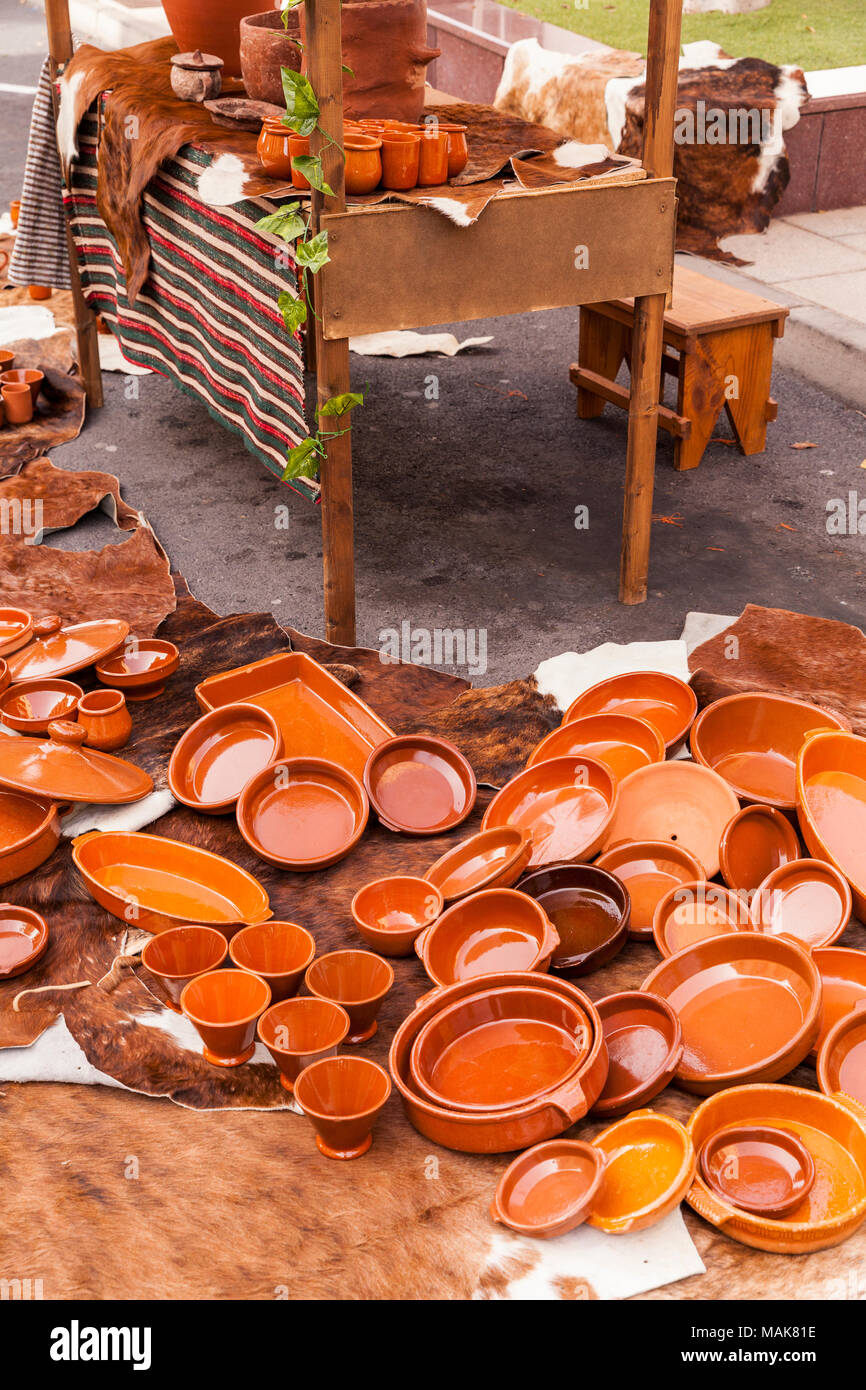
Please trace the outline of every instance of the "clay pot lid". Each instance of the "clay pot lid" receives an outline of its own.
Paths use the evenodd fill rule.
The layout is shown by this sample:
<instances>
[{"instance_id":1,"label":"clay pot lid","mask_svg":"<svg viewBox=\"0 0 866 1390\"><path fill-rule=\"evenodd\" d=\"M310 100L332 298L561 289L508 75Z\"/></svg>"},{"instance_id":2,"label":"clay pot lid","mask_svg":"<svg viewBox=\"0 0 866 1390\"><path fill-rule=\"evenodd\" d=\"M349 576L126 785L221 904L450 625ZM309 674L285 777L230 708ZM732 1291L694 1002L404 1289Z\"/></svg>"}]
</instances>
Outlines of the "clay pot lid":
<instances>
[{"instance_id":1,"label":"clay pot lid","mask_svg":"<svg viewBox=\"0 0 866 1390\"><path fill-rule=\"evenodd\" d=\"M126 804L138 801L153 790L153 781L145 771L124 760L83 746L87 731L80 725L66 720L55 720L48 727L48 741L12 737L0 740L0 785L17 791L45 797L56 802Z\"/></svg>"},{"instance_id":2,"label":"clay pot lid","mask_svg":"<svg viewBox=\"0 0 866 1390\"><path fill-rule=\"evenodd\" d=\"M583 715L607 713L628 714L645 720L656 728L664 740L668 754L675 752L683 743L697 713L697 698L690 685L677 677L663 672L635 671L609 677L586 690L570 705L563 718L563 725Z\"/></svg>"},{"instance_id":3,"label":"clay pot lid","mask_svg":"<svg viewBox=\"0 0 866 1390\"><path fill-rule=\"evenodd\" d=\"M188 70L208 70L221 69L224 65L224 61L221 57L203 52L199 50L194 50L173 55L170 60L171 65L177 67Z\"/></svg>"},{"instance_id":4,"label":"clay pot lid","mask_svg":"<svg viewBox=\"0 0 866 1390\"><path fill-rule=\"evenodd\" d=\"M325 759L299 757L280 759L268 765L248 781L237 801L236 817L239 830L249 846L263 859L280 867L303 872L326 867L336 862L349 852L362 836L369 816L369 802L365 790L354 776L344 768Z\"/></svg>"},{"instance_id":5,"label":"clay pot lid","mask_svg":"<svg viewBox=\"0 0 866 1390\"><path fill-rule=\"evenodd\" d=\"M0 607L0 657L5 657L21 648L24 644L30 640L33 624L32 615L25 610L13 607Z\"/></svg>"},{"instance_id":6,"label":"clay pot lid","mask_svg":"<svg viewBox=\"0 0 866 1390\"><path fill-rule=\"evenodd\" d=\"M866 1000L862 1000L849 1013L840 1017L826 1034L819 1048L817 1060L817 1075L820 1090L831 1097L841 1092L866 1107Z\"/></svg>"},{"instance_id":7,"label":"clay pot lid","mask_svg":"<svg viewBox=\"0 0 866 1390\"><path fill-rule=\"evenodd\" d=\"M588 1219L590 1225L613 1234L645 1229L657 1223L683 1200L694 1179L697 1161L692 1141L685 1127L671 1117L649 1109L640 1109L615 1122L595 1138L594 1143L607 1157L605 1179Z\"/></svg>"},{"instance_id":8,"label":"clay pot lid","mask_svg":"<svg viewBox=\"0 0 866 1390\"><path fill-rule=\"evenodd\" d=\"M256 705L238 703L221 706L205 714L191 725L176 744L169 761L168 774L169 787L176 800L196 810L212 813L230 812L249 779L282 754L283 742L279 726L272 714Z\"/></svg>"},{"instance_id":9,"label":"clay pot lid","mask_svg":"<svg viewBox=\"0 0 866 1390\"><path fill-rule=\"evenodd\" d=\"M628 889L631 901L631 914L629 924L629 934L636 939L651 939L653 918L656 905L669 889L677 884L698 881L706 879L706 871L700 861L683 846L669 841L627 840L608 849L595 861L596 867L604 869L622 881Z\"/></svg>"},{"instance_id":10,"label":"clay pot lid","mask_svg":"<svg viewBox=\"0 0 866 1390\"><path fill-rule=\"evenodd\" d=\"M510 887L517 880L531 853L531 834L514 826L502 826L479 832L450 849L430 866L424 877L441 892L444 900L449 902L456 901L489 886Z\"/></svg>"},{"instance_id":11,"label":"clay pot lid","mask_svg":"<svg viewBox=\"0 0 866 1390\"><path fill-rule=\"evenodd\" d=\"M518 1156L508 1167L499 1182L490 1210L492 1219L523 1235L546 1238L563 1234L580 1226L587 1218L603 1183L607 1158L596 1146L582 1141L558 1139L537 1144Z\"/></svg>"},{"instance_id":12,"label":"clay pot lid","mask_svg":"<svg viewBox=\"0 0 866 1390\"><path fill-rule=\"evenodd\" d=\"M719 847L721 873L728 887L735 890L754 891L768 874L781 865L800 858L801 850L797 833L788 818L778 809L760 804L749 804L736 813L724 830Z\"/></svg>"},{"instance_id":13,"label":"clay pot lid","mask_svg":"<svg viewBox=\"0 0 866 1390\"><path fill-rule=\"evenodd\" d=\"M593 1116L611 1116L623 1114L654 1099L671 1081L681 1060L683 1049L682 1029L675 1011L666 1000L656 995L640 991L623 991L596 1001L609 1058L608 1077L600 1097L593 1108Z\"/></svg>"},{"instance_id":14,"label":"clay pot lid","mask_svg":"<svg viewBox=\"0 0 866 1390\"><path fill-rule=\"evenodd\" d=\"M829 946L842 935L851 917L853 904L850 886L841 873L831 864L811 859L798 859L782 865L767 876L754 894L751 906L751 917L754 929L774 935L787 935L810 949Z\"/></svg>"},{"instance_id":15,"label":"clay pot lid","mask_svg":"<svg viewBox=\"0 0 866 1390\"><path fill-rule=\"evenodd\" d=\"M617 810L605 832L604 850L611 848L623 840L642 840L667 841L685 848L702 863L708 877L713 878L719 871L719 846L724 829L739 808L737 797L727 782L715 772L697 763L677 760L653 765L633 773L620 784Z\"/></svg>"},{"instance_id":16,"label":"clay pot lid","mask_svg":"<svg viewBox=\"0 0 866 1390\"><path fill-rule=\"evenodd\" d=\"M371 751L365 766L363 776L365 789L381 822L390 829L406 834L417 835L439 834L458 825L468 817L475 803L477 788L475 774L469 762L452 743L438 737L418 735L402 735L386 739Z\"/></svg>"},{"instance_id":17,"label":"clay pot lid","mask_svg":"<svg viewBox=\"0 0 866 1390\"><path fill-rule=\"evenodd\" d=\"M619 714L597 714L580 717L560 726L545 737L533 751L527 762L527 768L557 756L583 754L593 757L607 766L619 781L639 768L665 760L665 743L659 731L647 721L631 715Z\"/></svg>"},{"instance_id":18,"label":"clay pot lid","mask_svg":"<svg viewBox=\"0 0 866 1390\"><path fill-rule=\"evenodd\" d=\"M792 1214L809 1195L815 1180L815 1163L809 1150L793 1131L769 1125L745 1124L719 1130L702 1144L699 1158L701 1175L707 1186L725 1201L737 1208L752 1214L777 1219Z\"/></svg>"},{"instance_id":19,"label":"clay pot lid","mask_svg":"<svg viewBox=\"0 0 866 1390\"><path fill-rule=\"evenodd\" d=\"M537 901L559 935L560 941L551 959L551 969L570 978L588 974L610 961L621 950L627 938L631 906L628 890L623 882L595 864L560 864L530 871L517 882L516 889Z\"/></svg>"},{"instance_id":20,"label":"clay pot lid","mask_svg":"<svg viewBox=\"0 0 866 1390\"><path fill-rule=\"evenodd\" d=\"M129 624L122 620L102 619L63 626L59 617L54 615L33 622L33 641L10 656L8 660L10 674L13 682L60 677L77 672L96 662L116 649L129 634Z\"/></svg>"},{"instance_id":21,"label":"clay pot lid","mask_svg":"<svg viewBox=\"0 0 866 1390\"><path fill-rule=\"evenodd\" d=\"M657 947L663 957L668 957L703 940L726 933L753 929L748 899L719 884L702 881L675 885L660 900L655 909L653 924L653 936Z\"/></svg>"},{"instance_id":22,"label":"clay pot lid","mask_svg":"<svg viewBox=\"0 0 866 1390\"><path fill-rule=\"evenodd\" d=\"M19 732L34 734L46 734L51 721L66 718L74 711L78 701L83 697L83 689L76 684L62 680L35 680L20 682L8 689L0 698L0 720L10 728Z\"/></svg>"},{"instance_id":23,"label":"clay pot lid","mask_svg":"<svg viewBox=\"0 0 866 1390\"><path fill-rule=\"evenodd\" d=\"M0 979L7 979L20 975L34 966L47 951L49 940L48 926L43 917L33 911L8 903L0 904Z\"/></svg>"},{"instance_id":24,"label":"clay pot lid","mask_svg":"<svg viewBox=\"0 0 866 1390\"><path fill-rule=\"evenodd\" d=\"M614 816L618 793L618 784L610 769L595 759L580 755L553 758L526 769L505 785L487 807L482 822L483 830L507 824L514 825L530 834L533 842L530 865L534 867L590 858L600 845Z\"/></svg>"}]
</instances>

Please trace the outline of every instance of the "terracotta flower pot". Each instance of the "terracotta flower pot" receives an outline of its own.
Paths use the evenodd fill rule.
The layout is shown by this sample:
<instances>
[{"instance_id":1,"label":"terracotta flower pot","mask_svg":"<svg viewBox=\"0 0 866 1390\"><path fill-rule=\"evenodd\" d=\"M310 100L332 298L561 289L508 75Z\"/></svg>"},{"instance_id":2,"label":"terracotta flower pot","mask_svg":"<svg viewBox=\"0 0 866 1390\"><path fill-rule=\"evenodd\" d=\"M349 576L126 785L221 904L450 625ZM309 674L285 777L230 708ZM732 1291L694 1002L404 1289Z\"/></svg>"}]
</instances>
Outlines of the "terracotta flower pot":
<instances>
[{"instance_id":1,"label":"terracotta flower pot","mask_svg":"<svg viewBox=\"0 0 866 1390\"><path fill-rule=\"evenodd\" d=\"M343 74L344 113L350 118L379 117L416 122L423 112L426 67L440 52L427 45L427 0L357 0L342 5L342 61L352 72ZM307 42L305 9L302 5L299 12L302 41Z\"/></svg>"},{"instance_id":2,"label":"terracotta flower pot","mask_svg":"<svg viewBox=\"0 0 866 1390\"><path fill-rule=\"evenodd\" d=\"M240 20L256 12L257 0L212 0L206 5L200 0L163 0L163 6L171 31L180 51L193 51L197 49L214 53L223 58L225 77L241 77L240 48Z\"/></svg>"},{"instance_id":3,"label":"terracotta flower pot","mask_svg":"<svg viewBox=\"0 0 866 1390\"><path fill-rule=\"evenodd\" d=\"M247 96L253 100L279 105L285 103L280 69L284 67L297 71L301 69L302 53L298 43L301 34L297 10L287 10L288 26L284 27L280 9L275 9L242 17L239 27L239 51L241 72Z\"/></svg>"}]
</instances>

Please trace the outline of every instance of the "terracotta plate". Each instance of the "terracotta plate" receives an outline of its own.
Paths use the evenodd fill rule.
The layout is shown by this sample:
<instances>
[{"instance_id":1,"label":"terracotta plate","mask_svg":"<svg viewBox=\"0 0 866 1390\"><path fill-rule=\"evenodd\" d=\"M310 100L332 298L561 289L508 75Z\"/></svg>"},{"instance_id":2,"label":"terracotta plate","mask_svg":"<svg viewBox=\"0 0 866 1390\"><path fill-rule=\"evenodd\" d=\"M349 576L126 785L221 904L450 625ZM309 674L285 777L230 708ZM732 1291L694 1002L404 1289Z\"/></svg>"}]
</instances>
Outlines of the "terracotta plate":
<instances>
[{"instance_id":1,"label":"terracotta plate","mask_svg":"<svg viewBox=\"0 0 866 1390\"><path fill-rule=\"evenodd\" d=\"M363 770L364 786L380 821L391 829L405 834L420 835L438 834L454 827L467 818L474 805L477 791L475 775L468 761L452 743L440 738L417 735L403 735L386 740L372 751Z\"/></svg>"},{"instance_id":2,"label":"terracotta plate","mask_svg":"<svg viewBox=\"0 0 866 1390\"><path fill-rule=\"evenodd\" d=\"M238 826L247 843L261 858L282 868L303 871L319 869L335 863L350 851L363 834L369 815L369 801L362 785L345 769L324 759L304 758L284 758L266 767L249 781L238 799L236 812Z\"/></svg>"},{"instance_id":3,"label":"terracotta plate","mask_svg":"<svg viewBox=\"0 0 866 1390\"><path fill-rule=\"evenodd\" d=\"M213 814L231 811L244 787L251 777L282 754L282 739L278 725L270 714L254 705L239 704L222 707L203 716L189 728L176 745L169 762L168 775L169 786L176 799L196 810Z\"/></svg>"},{"instance_id":4,"label":"terracotta plate","mask_svg":"<svg viewBox=\"0 0 866 1390\"><path fill-rule=\"evenodd\" d=\"M682 846L666 841L627 841L608 850L597 859L596 866L605 870L621 880L627 888L631 899L630 936L646 939L652 936L653 917L656 905L667 892L678 885L706 878L704 867L697 858Z\"/></svg>"},{"instance_id":5,"label":"terracotta plate","mask_svg":"<svg viewBox=\"0 0 866 1390\"><path fill-rule=\"evenodd\" d=\"M712 770L687 761L670 761L636 771L621 784L617 810L604 835L604 849L609 849L626 840L642 841L647 840L666 841L686 849L701 862L709 878L719 871L719 846L725 827L739 808L739 803L728 783Z\"/></svg>"},{"instance_id":6,"label":"terracotta plate","mask_svg":"<svg viewBox=\"0 0 866 1390\"><path fill-rule=\"evenodd\" d=\"M753 892L775 868L801 857L801 850L796 831L790 821L781 811L769 806L754 804L744 807L734 816L725 829L720 842L720 872L729 888Z\"/></svg>"},{"instance_id":7,"label":"terracotta plate","mask_svg":"<svg viewBox=\"0 0 866 1390\"><path fill-rule=\"evenodd\" d=\"M81 747L87 731L81 726L67 721L56 721L49 726L50 739L46 741L16 737L0 738L0 785L13 790L41 796L59 803L67 802L113 804L126 804L139 801L153 790L153 782L149 775L133 764L108 754Z\"/></svg>"},{"instance_id":8,"label":"terracotta plate","mask_svg":"<svg viewBox=\"0 0 866 1390\"><path fill-rule=\"evenodd\" d=\"M821 733L808 740L801 750L797 771L798 811L800 828L811 856L834 864L851 883L857 915L866 922L866 739L848 733Z\"/></svg>"},{"instance_id":9,"label":"terracotta plate","mask_svg":"<svg viewBox=\"0 0 866 1390\"><path fill-rule=\"evenodd\" d=\"M642 991L626 991L598 1000L596 1006L601 1018L609 1062L608 1079L593 1112L594 1116L612 1116L626 1113L637 1106L645 1105L661 1092L673 1078L683 1052L682 1031L676 1013L664 999Z\"/></svg>"},{"instance_id":10,"label":"terracotta plate","mask_svg":"<svg viewBox=\"0 0 866 1390\"><path fill-rule=\"evenodd\" d=\"M618 780L641 767L665 760L665 743L659 731L645 720L623 714L600 714L578 718L560 726L545 737L527 760L527 768L556 756L582 754L590 756L608 766Z\"/></svg>"},{"instance_id":11,"label":"terracotta plate","mask_svg":"<svg viewBox=\"0 0 866 1390\"><path fill-rule=\"evenodd\" d=\"M13 682L34 679L46 679L71 674L90 666L117 648L129 634L129 625L121 620L102 619L58 628L17 651L7 660Z\"/></svg>"},{"instance_id":12,"label":"terracotta plate","mask_svg":"<svg viewBox=\"0 0 866 1390\"><path fill-rule=\"evenodd\" d=\"M8 979L22 974L34 966L48 949L49 937L47 923L40 915L30 910L6 903L0 905L0 979Z\"/></svg>"},{"instance_id":13,"label":"terracotta plate","mask_svg":"<svg viewBox=\"0 0 866 1390\"><path fill-rule=\"evenodd\" d=\"M683 743L697 712L697 699L691 687L679 678L660 672L630 672L608 678L587 690L574 701L565 714L563 724L589 714L627 714L643 719L659 731L669 754L675 752Z\"/></svg>"},{"instance_id":14,"label":"terracotta plate","mask_svg":"<svg viewBox=\"0 0 866 1390\"><path fill-rule=\"evenodd\" d=\"M439 890L446 901L455 901L487 887L509 887L514 884L529 861L531 850L531 838L528 833L512 826L502 826L473 835L444 854L427 871L425 878Z\"/></svg>"},{"instance_id":15,"label":"terracotta plate","mask_svg":"<svg viewBox=\"0 0 866 1390\"><path fill-rule=\"evenodd\" d=\"M581 1225L587 1219L603 1181L607 1157L594 1145L574 1140L553 1140L535 1146L517 1157L506 1170L498 1185L491 1209L491 1217L521 1234L536 1237L550 1237L563 1234Z\"/></svg>"},{"instance_id":16,"label":"terracotta plate","mask_svg":"<svg viewBox=\"0 0 866 1390\"><path fill-rule=\"evenodd\" d=\"M820 1028L815 1050L820 1047L830 1028L851 1010L866 1001L866 952L834 946L815 950L813 954L813 960L820 974L822 986L822 1008Z\"/></svg>"},{"instance_id":17,"label":"terracotta plate","mask_svg":"<svg viewBox=\"0 0 866 1390\"><path fill-rule=\"evenodd\" d=\"M776 1219L792 1213L801 1206L814 1184L815 1164L808 1149L793 1131L756 1124L727 1127L710 1136L701 1148L699 1159L701 1176L708 1186L723 1200L744 1211Z\"/></svg>"},{"instance_id":18,"label":"terracotta plate","mask_svg":"<svg viewBox=\"0 0 866 1390\"><path fill-rule=\"evenodd\" d=\"M696 1153L686 1129L673 1118L650 1110L637 1110L610 1126L595 1138L594 1143L607 1156L605 1178L588 1219L589 1224L612 1234L620 1234L645 1229L655 1224L681 1203L692 1183L696 1169Z\"/></svg>"},{"instance_id":19,"label":"terracotta plate","mask_svg":"<svg viewBox=\"0 0 866 1390\"><path fill-rule=\"evenodd\" d=\"M557 862L589 859L598 850L614 815L617 802L617 782L609 768L595 760L584 756L557 757L524 770L503 787L486 809L482 823L483 830L509 824L525 831L532 836L531 866L537 866Z\"/></svg>"}]
</instances>

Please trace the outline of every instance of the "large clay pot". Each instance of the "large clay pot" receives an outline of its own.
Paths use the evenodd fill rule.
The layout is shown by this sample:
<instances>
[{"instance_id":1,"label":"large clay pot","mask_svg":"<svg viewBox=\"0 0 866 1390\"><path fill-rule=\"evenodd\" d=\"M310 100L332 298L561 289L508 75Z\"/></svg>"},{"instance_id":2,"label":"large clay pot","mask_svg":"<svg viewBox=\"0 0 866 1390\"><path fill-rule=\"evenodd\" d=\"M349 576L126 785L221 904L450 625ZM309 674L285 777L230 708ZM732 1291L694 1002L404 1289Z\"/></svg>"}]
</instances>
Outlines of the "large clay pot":
<instances>
[{"instance_id":1,"label":"large clay pot","mask_svg":"<svg viewBox=\"0 0 866 1390\"><path fill-rule=\"evenodd\" d=\"M224 60L223 77L241 77L239 48L240 42L239 26L242 18L255 13L261 0L199 0L163 0L163 7L173 36L181 52L200 50L217 55Z\"/></svg>"},{"instance_id":2,"label":"large clay pot","mask_svg":"<svg viewBox=\"0 0 866 1390\"><path fill-rule=\"evenodd\" d=\"M281 68L286 67L299 71L301 67L300 30L298 13L294 9L288 12L288 26L284 29L280 10L273 9L262 13L250 15L240 20L240 66L246 92L249 99L280 105L284 103Z\"/></svg>"},{"instance_id":3,"label":"large clay pot","mask_svg":"<svg viewBox=\"0 0 866 1390\"><path fill-rule=\"evenodd\" d=\"M374 115L411 122L419 120L423 110L426 67L441 52L427 45L427 0L348 0L342 6L342 62L354 74L344 73L344 115L351 120ZM300 13L301 40L306 43L304 9Z\"/></svg>"}]
</instances>

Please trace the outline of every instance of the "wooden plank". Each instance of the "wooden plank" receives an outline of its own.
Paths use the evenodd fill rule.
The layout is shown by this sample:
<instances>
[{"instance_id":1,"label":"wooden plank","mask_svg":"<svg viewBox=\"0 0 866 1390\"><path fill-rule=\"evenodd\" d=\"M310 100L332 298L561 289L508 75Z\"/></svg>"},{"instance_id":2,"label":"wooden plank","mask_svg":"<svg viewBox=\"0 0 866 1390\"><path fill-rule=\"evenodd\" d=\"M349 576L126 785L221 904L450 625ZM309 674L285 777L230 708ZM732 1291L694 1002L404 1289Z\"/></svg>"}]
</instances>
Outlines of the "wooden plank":
<instances>
[{"instance_id":1,"label":"wooden plank","mask_svg":"<svg viewBox=\"0 0 866 1390\"><path fill-rule=\"evenodd\" d=\"M320 273L325 339L595 302L628 293L666 292L672 282L675 209L672 179L621 185L559 188L494 199L471 227L459 227L435 210L385 205L322 217L322 225L328 228L331 263Z\"/></svg>"},{"instance_id":2,"label":"wooden plank","mask_svg":"<svg viewBox=\"0 0 866 1390\"><path fill-rule=\"evenodd\" d=\"M570 379L577 386L591 392L605 401L628 411L630 396L629 390L595 371L572 364L569 370ZM691 431L691 423L689 419L660 404L658 408L658 426L677 438L688 438Z\"/></svg>"},{"instance_id":3,"label":"wooden plank","mask_svg":"<svg viewBox=\"0 0 866 1390\"><path fill-rule=\"evenodd\" d=\"M673 329L684 334L702 334L739 327L748 327L758 323L785 320L790 310L785 306L678 265L674 270L672 302L665 315L666 330ZM617 307L627 312L633 311L634 299L630 297L617 302Z\"/></svg>"}]
</instances>

